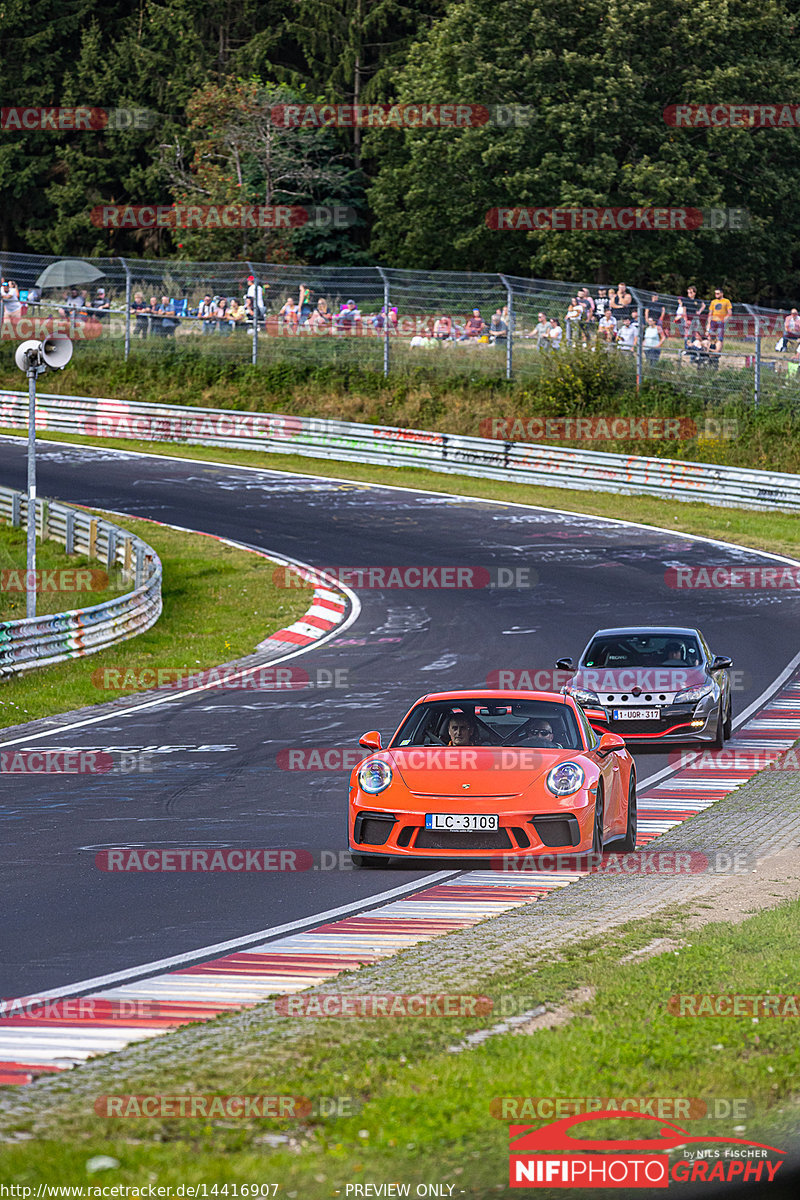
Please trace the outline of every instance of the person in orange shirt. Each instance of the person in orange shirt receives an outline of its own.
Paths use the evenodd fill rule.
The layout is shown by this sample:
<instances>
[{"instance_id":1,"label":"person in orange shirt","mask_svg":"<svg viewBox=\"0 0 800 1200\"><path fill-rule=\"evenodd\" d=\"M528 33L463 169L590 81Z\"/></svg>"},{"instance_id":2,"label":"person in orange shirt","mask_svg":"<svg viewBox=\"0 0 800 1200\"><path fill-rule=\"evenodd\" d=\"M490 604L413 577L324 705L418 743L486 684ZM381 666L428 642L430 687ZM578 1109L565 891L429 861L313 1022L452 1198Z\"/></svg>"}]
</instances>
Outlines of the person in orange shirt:
<instances>
[{"instance_id":1,"label":"person in orange shirt","mask_svg":"<svg viewBox=\"0 0 800 1200\"><path fill-rule=\"evenodd\" d=\"M715 297L709 304L706 332L711 339L716 338L721 346L724 340L725 323L732 314L732 306L730 301L724 297L722 288L717 287L715 291Z\"/></svg>"}]
</instances>

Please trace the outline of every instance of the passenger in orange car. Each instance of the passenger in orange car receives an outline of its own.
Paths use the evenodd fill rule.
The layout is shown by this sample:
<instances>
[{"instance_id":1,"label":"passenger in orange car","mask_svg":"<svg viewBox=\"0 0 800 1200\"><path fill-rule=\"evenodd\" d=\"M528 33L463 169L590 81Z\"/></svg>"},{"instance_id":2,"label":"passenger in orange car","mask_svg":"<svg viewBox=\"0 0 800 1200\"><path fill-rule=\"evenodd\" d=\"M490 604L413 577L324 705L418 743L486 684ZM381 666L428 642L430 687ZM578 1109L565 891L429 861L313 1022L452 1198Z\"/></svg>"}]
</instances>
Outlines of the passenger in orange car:
<instances>
[{"instance_id":1,"label":"passenger in orange car","mask_svg":"<svg viewBox=\"0 0 800 1200\"><path fill-rule=\"evenodd\" d=\"M479 744L479 735L477 726L473 719L464 714L453 714L450 718L448 724L448 740L446 744L452 746L469 746Z\"/></svg>"}]
</instances>

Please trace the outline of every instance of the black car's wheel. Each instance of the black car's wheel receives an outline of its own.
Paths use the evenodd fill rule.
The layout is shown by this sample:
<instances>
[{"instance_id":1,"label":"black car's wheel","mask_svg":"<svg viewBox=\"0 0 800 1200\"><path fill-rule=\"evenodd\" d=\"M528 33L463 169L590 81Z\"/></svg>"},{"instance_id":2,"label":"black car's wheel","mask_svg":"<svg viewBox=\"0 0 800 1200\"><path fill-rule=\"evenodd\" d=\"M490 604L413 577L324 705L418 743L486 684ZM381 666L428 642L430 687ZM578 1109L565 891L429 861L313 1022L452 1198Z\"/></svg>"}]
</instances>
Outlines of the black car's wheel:
<instances>
[{"instance_id":1,"label":"black car's wheel","mask_svg":"<svg viewBox=\"0 0 800 1200\"><path fill-rule=\"evenodd\" d=\"M351 851L351 857L353 868L357 870L366 869L375 869L387 867L389 863L389 856L367 855L357 853Z\"/></svg>"},{"instance_id":2,"label":"black car's wheel","mask_svg":"<svg viewBox=\"0 0 800 1200\"><path fill-rule=\"evenodd\" d=\"M630 779L628 797L627 822L626 833L624 839L620 844L620 850L625 853L632 852L636 849L638 822L636 785L635 777L632 772Z\"/></svg>"},{"instance_id":3,"label":"black car's wheel","mask_svg":"<svg viewBox=\"0 0 800 1200\"><path fill-rule=\"evenodd\" d=\"M604 796L602 782L598 787L597 795L595 805L595 818L593 831L592 850L592 855L602 855L604 842L603 828L604 818Z\"/></svg>"},{"instance_id":4,"label":"black car's wheel","mask_svg":"<svg viewBox=\"0 0 800 1200\"><path fill-rule=\"evenodd\" d=\"M722 711L723 703L721 699L718 714L717 725L714 739L712 744L715 749L723 749L725 740L725 725Z\"/></svg>"},{"instance_id":5,"label":"black car's wheel","mask_svg":"<svg viewBox=\"0 0 800 1200\"><path fill-rule=\"evenodd\" d=\"M723 734L726 741L732 737L732 701L729 696L727 716L723 725Z\"/></svg>"}]
</instances>

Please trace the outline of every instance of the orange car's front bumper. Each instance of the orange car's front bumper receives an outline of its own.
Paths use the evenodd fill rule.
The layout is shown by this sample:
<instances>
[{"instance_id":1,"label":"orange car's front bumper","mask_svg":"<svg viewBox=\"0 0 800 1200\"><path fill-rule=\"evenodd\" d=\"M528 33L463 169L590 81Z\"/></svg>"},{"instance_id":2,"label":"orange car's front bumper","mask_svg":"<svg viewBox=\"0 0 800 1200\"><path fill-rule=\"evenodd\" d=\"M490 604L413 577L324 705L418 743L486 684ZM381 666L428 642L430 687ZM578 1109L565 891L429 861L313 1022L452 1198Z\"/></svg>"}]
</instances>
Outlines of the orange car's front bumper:
<instances>
[{"instance_id":1,"label":"orange car's front bumper","mask_svg":"<svg viewBox=\"0 0 800 1200\"><path fill-rule=\"evenodd\" d=\"M584 790L572 798L569 809L558 809L556 799L549 811L513 810L498 812L499 826L497 831L453 832L425 829L425 812L466 812L458 797L449 805L444 797L430 798L427 808L408 810L381 808L375 802L380 798L357 792L350 804L349 823L349 847L354 853L417 858L467 857L497 859L507 855L565 854L572 855L591 851L594 825L594 794ZM498 811L488 800L484 812Z\"/></svg>"}]
</instances>

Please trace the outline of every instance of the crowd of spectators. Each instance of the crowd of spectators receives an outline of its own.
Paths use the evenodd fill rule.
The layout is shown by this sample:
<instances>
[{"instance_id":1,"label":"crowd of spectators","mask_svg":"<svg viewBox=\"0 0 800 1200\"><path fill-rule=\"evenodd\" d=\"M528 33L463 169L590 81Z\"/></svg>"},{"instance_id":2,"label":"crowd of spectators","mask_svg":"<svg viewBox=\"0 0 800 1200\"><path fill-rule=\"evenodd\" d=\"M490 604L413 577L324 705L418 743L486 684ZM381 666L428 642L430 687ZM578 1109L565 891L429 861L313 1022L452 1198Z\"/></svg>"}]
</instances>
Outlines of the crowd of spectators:
<instances>
[{"instance_id":1,"label":"crowd of spectators","mask_svg":"<svg viewBox=\"0 0 800 1200\"><path fill-rule=\"evenodd\" d=\"M340 334L407 335L412 347L466 344L489 346L506 345L510 332L534 343L537 350L554 353L563 347L635 353L640 345L647 362L657 363L667 342L685 359L698 365L717 365L723 352L727 324L732 316L732 305L719 287L707 304L690 285L679 299L651 293L639 323L640 308L625 283L598 288L594 296L586 286L565 300L553 300L559 311L539 312L537 321L527 332L517 314L510 315L508 307L497 307L487 320L477 305L466 315L441 312L427 317L399 319L397 306L383 306L378 311L363 313L353 298L331 304L328 296L315 296L308 285L300 284L297 293L281 293L268 305L269 284L258 282L251 274L237 296L207 292L194 309L187 298L149 297L136 290L129 310L134 319L134 337L173 338L182 323L199 329L203 335L230 336L240 330L252 333L257 325L269 334L296 335L302 332ZM107 321L112 313L125 317L124 297L118 298L113 306L104 285L91 291L74 284L56 301L43 301L40 287L21 290L13 280L0 280L0 297L3 319L14 323L27 314L58 316L75 324ZM784 321L782 334L775 346L777 352L795 349L795 358L800 363L800 315L794 307Z\"/></svg>"}]
</instances>

